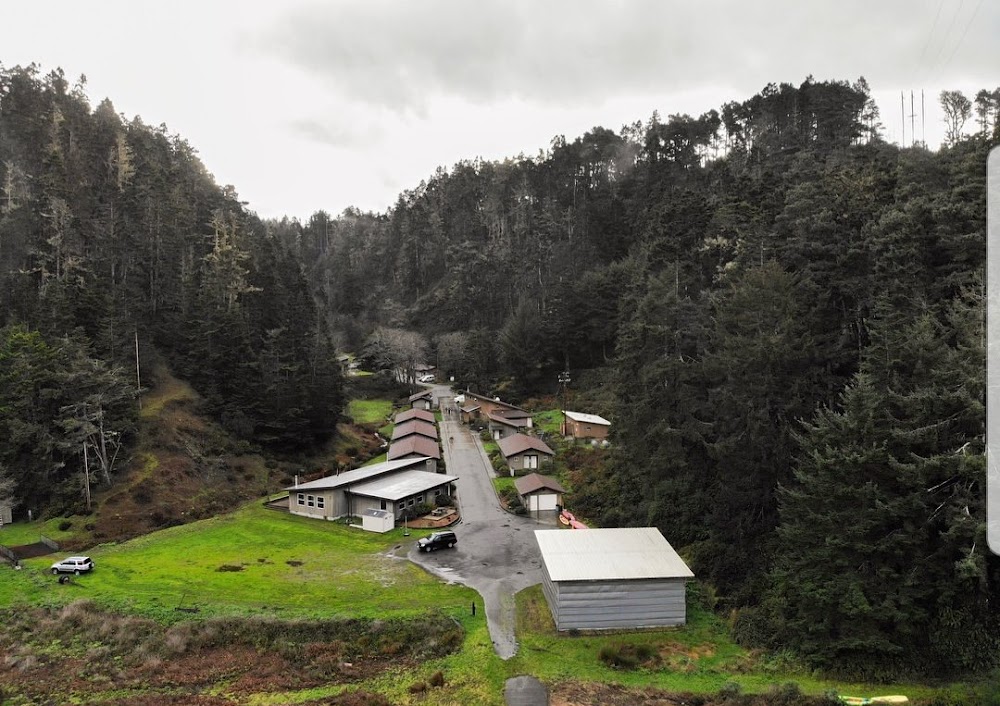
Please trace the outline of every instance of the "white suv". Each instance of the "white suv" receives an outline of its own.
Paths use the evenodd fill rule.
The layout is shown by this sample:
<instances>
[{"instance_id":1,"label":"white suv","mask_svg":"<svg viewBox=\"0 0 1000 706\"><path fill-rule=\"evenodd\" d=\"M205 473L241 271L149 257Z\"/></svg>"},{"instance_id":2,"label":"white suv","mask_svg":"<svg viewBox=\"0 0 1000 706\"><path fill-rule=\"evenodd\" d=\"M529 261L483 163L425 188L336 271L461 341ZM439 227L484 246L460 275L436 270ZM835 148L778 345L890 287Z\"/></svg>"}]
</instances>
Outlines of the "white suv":
<instances>
[{"instance_id":1,"label":"white suv","mask_svg":"<svg viewBox=\"0 0 1000 706\"><path fill-rule=\"evenodd\" d=\"M83 556L72 556L58 562L54 563L51 567L52 574L67 573L71 573L78 575L84 572L94 569L94 563L89 557Z\"/></svg>"}]
</instances>

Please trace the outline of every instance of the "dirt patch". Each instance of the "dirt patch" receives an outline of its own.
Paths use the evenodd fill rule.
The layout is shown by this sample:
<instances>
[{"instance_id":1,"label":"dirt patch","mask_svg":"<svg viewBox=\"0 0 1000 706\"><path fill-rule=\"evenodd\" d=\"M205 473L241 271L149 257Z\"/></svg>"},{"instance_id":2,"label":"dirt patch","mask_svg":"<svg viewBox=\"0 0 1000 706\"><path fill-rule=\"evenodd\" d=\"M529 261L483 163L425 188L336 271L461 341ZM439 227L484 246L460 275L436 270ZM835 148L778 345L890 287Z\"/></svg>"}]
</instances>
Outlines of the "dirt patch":
<instances>
[{"instance_id":1,"label":"dirt patch","mask_svg":"<svg viewBox=\"0 0 1000 706\"><path fill-rule=\"evenodd\" d=\"M233 700L215 700L214 693L244 696L306 689L324 685L350 685L388 672L415 669L428 659L443 656L461 647L462 629L442 615L410 620L277 621L232 618L185 622L166 627L150 620L107 613L83 601L58 610L0 611L0 622L6 629L0 636L0 684L4 684L5 695L30 703L64 703L73 695L115 690L109 701L87 701L104 704L191 704L211 706ZM316 703L379 703L329 700Z\"/></svg>"},{"instance_id":2,"label":"dirt patch","mask_svg":"<svg viewBox=\"0 0 1000 706\"><path fill-rule=\"evenodd\" d=\"M690 695L669 694L658 690L646 689L631 689L617 685L568 683L559 685L550 692L550 706L690 706L693 702ZM710 706L715 702L701 701L704 706Z\"/></svg>"}]
</instances>

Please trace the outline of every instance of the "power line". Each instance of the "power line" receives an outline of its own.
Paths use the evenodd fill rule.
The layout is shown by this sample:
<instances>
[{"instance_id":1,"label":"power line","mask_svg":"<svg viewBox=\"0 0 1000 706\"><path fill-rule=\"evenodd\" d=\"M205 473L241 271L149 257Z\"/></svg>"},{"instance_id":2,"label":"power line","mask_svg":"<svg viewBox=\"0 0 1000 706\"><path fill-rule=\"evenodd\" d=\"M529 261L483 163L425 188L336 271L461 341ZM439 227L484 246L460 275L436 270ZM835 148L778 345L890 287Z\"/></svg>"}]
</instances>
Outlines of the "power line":
<instances>
[{"instance_id":1,"label":"power line","mask_svg":"<svg viewBox=\"0 0 1000 706\"><path fill-rule=\"evenodd\" d=\"M926 54L927 49L928 49L932 40L934 32L937 26L945 0L940 0L931 28L924 46L918 60L918 64L922 65Z\"/></svg>"},{"instance_id":2,"label":"power line","mask_svg":"<svg viewBox=\"0 0 1000 706\"><path fill-rule=\"evenodd\" d=\"M983 0L979 0L958 42L948 58L940 68L942 71L946 69L962 45L977 15L979 10L983 3Z\"/></svg>"},{"instance_id":3,"label":"power line","mask_svg":"<svg viewBox=\"0 0 1000 706\"><path fill-rule=\"evenodd\" d=\"M934 59L931 63L932 70L936 70L934 66L938 64L938 61L946 46L952 30L964 4L964 0L960 0L957 8L955 12L952 16L937 53ZM925 77L929 75L929 71L925 73Z\"/></svg>"}]
</instances>

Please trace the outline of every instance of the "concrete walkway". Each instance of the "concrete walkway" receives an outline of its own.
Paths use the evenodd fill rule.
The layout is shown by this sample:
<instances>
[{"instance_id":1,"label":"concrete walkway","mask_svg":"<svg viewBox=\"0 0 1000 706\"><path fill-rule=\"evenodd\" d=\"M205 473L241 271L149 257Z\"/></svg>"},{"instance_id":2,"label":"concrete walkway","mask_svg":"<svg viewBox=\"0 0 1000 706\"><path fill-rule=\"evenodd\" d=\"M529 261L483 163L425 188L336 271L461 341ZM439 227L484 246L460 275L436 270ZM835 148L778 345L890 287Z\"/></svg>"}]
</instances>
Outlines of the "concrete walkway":
<instances>
[{"instance_id":1,"label":"concrete walkway","mask_svg":"<svg viewBox=\"0 0 1000 706\"><path fill-rule=\"evenodd\" d=\"M412 548L409 559L444 579L464 584L477 590L483 598L488 627L497 654L505 660L516 654L514 594L518 591L541 582L540 555L532 530L547 527L530 519L510 515L501 508L492 484L493 473L481 443L475 433L460 423L458 416L446 414L439 426L447 472L460 478L456 483L458 499L463 519L455 528L459 543L455 549L423 554ZM434 385L435 397L452 400L449 386Z\"/></svg>"}]
</instances>

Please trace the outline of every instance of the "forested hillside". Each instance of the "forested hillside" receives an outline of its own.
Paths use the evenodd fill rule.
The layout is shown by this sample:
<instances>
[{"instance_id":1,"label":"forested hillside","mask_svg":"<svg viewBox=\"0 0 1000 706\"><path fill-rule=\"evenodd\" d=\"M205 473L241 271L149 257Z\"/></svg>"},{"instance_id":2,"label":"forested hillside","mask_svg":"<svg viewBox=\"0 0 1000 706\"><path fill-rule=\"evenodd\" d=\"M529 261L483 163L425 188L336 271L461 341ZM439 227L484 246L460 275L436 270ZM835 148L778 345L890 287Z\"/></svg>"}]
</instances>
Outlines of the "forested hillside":
<instances>
[{"instance_id":1,"label":"forested hillside","mask_svg":"<svg viewBox=\"0 0 1000 706\"><path fill-rule=\"evenodd\" d=\"M161 358L194 387L227 430L264 447L301 452L325 439L339 414L342 394L331 341L358 353L378 326L431 340L434 360L482 393L498 388L513 399L554 390L558 371L587 369L604 384L602 413L613 420L611 462L572 488L573 507L601 525L655 525L686 556L745 644L793 649L819 667L877 678L908 672L935 676L991 667L1000 662L1000 562L985 549L984 362L985 160L999 136L1000 89L980 92L974 103L949 93L949 144L938 151L885 143L865 81L769 85L756 96L695 117L677 115L554 141L542 154L499 162L469 161L438 171L383 214L318 212L308 221L260 222L230 187L219 188L184 139L118 115L108 100L92 109L83 85L31 68L0 71L0 492L23 502L79 503L85 466L94 484L114 482L119 447L127 451L136 422L136 361Z\"/></svg>"},{"instance_id":2,"label":"forested hillside","mask_svg":"<svg viewBox=\"0 0 1000 706\"><path fill-rule=\"evenodd\" d=\"M879 677L906 669L942 674L998 663L1000 564L986 549L984 530L984 359L985 157L997 139L1000 90L980 92L974 104L955 92L941 96L951 120L948 145L936 152L887 144L879 136L878 115L863 79L853 84L807 80L799 86L769 84L760 94L695 118L675 115L613 130L599 127L572 141L559 137L538 157L460 163L403 194L388 214L315 214L308 223L275 222L274 231L304 263L312 286L348 345L357 349L374 325L417 330L435 342L439 359L465 383L527 394L554 387L558 370L610 366L614 403L598 411L613 418L614 460L600 477L587 478L573 491L573 505L604 525L655 525L691 559L697 575L716 589L720 608L733 609L735 633L746 643L795 648L821 666Z\"/></svg>"},{"instance_id":3,"label":"forested hillside","mask_svg":"<svg viewBox=\"0 0 1000 706\"><path fill-rule=\"evenodd\" d=\"M58 69L44 76L34 67L0 70L0 438L0 486L22 509L51 506L73 509L83 504L86 467L95 487L110 485L127 457L136 426L138 378L161 357L198 389L208 408L232 434L273 449L306 449L331 435L341 406L340 380L333 351L298 263L280 248L230 187L219 188L190 145L161 128L119 116L108 99L91 108L82 81L72 86Z\"/></svg>"}]
</instances>

